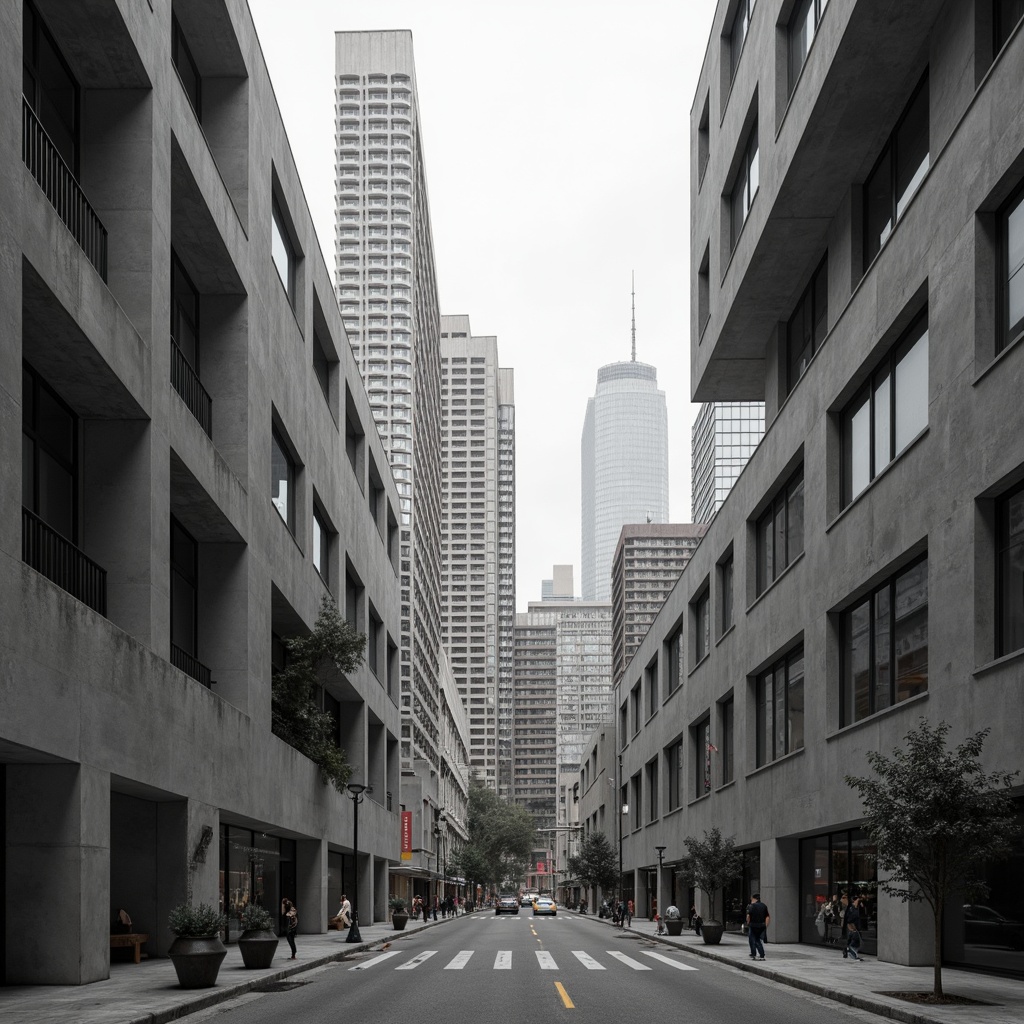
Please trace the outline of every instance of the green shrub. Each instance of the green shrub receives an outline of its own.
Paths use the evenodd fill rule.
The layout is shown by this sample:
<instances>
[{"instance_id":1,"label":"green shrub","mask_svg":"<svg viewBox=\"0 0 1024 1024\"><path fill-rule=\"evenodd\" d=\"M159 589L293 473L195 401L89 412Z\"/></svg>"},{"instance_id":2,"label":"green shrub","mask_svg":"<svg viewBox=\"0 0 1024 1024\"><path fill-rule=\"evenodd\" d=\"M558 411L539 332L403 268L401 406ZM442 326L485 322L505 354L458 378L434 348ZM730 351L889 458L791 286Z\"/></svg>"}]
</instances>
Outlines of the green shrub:
<instances>
[{"instance_id":1,"label":"green shrub","mask_svg":"<svg viewBox=\"0 0 1024 1024\"><path fill-rule=\"evenodd\" d=\"M240 916L240 923L243 931L261 931L270 930L273 925L272 917L263 906L253 903L248 903L243 909Z\"/></svg>"},{"instance_id":2,"label":"green shrub","mask_svg":"<svg viewBox=\"0 0 1024 1024\"><path fill-rule=\"evenodd\" d=\"M212 906L204 903L196 905L185 903L173 908L167 921L171 931L180 937L194 938L214 936L226 925L226 917Z\"/></svg>"}]
</instances>

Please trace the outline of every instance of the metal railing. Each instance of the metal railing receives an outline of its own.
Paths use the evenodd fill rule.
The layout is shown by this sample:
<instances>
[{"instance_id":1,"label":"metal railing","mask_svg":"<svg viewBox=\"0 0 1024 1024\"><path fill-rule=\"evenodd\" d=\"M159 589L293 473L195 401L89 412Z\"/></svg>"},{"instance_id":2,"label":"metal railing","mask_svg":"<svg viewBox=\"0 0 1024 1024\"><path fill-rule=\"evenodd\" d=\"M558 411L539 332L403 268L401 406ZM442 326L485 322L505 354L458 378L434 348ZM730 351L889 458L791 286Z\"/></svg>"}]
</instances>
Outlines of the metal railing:
<instances>
[{"instance_id":1,"label":"metal railing","mask_svg":"<svg viewBox=\"0 0 1024 1024\"><path fill-rule=\"evenodd\" d=\"M78 182L44 129L27 100L23 99L23 160L45 195L103 279L107 281L107 232L85 196Z\"/></svg>"},{"instance_id":2,"label":"metal railing","mask_svg":"<svg viewBox=\"0 0 1024 1024\"><path fill-rule=\"evenodd\" d=\"M211 670L204 665L196 658L185 651L172 642L171 647L171 664L200 683L207 688L211 688Z\"/></svg>"},{"instance_id":3,"label":"metal railing","mask_svg":"<svg viewBox=\"0 0 1024 1024\"><path fill-rule=\"evenodd\" d=\"M22 556L25 563L77 599L102 615L106 616L106 571L86 556L72 543L23 506L22 513L23 536Z\"/></svg>"},{"instance_id":4,"label":"metal railing","mask_svg":"<svg viewBox=\"0 0 1024 1024\"><path fill-rule=\"evenodd\" d=\"M212 399L201 383L198 376L172 337L171 342L171 383L207 435L212 438Z\"/></svg>"}]
</instances>

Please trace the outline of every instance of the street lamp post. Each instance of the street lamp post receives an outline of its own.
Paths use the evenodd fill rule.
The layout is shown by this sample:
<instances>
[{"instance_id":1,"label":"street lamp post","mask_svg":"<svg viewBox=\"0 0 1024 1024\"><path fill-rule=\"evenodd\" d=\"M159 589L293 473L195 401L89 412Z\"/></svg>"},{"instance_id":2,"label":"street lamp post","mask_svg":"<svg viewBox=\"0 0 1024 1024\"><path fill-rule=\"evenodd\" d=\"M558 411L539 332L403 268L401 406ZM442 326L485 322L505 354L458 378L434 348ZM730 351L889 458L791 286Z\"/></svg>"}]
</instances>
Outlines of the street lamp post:
<instances>
[{"instance_id":1,"label":"street lamp post","mask_svg":"<svg viewBox=\"0 0 1024 1024\"><path fill-rule=\"evenodd\" d=\"M662 878L663 856L666 846L655 846L658 856L658 867L656 889L655 912L660 914L661 906Z\"/></svg>"},{"instance_id":2,"label":"street lamp post","mask_svg":"<svg viewBox=\"0 0 1024 1024\"><path fill-rule=\"evenodd\" d=\"M353 801L354 807L353 842L353 859L354 881L352 904L352 922L349 933L346 939L346 943L355 943L362 942L358 924L358 858L359 854L358 843L358 808L364 797L364 793L371 792L372 788L360 783L348 783L346 787L348 794Z\"/></svg>"}]
</instances>

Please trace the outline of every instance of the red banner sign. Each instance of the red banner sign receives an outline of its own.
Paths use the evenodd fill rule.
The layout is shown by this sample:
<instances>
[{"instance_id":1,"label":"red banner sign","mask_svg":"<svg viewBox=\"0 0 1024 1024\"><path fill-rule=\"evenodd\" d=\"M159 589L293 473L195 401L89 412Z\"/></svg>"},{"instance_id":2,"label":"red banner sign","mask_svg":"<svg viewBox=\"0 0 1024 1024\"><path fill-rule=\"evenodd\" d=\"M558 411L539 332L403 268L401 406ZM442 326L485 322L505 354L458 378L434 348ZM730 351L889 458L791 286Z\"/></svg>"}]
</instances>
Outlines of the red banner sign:
<instances>
[{"instance_id":1,"label":"red banner sign","mask_svg":"<svg viewBox=\"0 0 1024 1024\"><path fill-rule=\"evenodd\" d=\"M412 811L403 811L401 814L401 860L410 860L412 856Z\"/></svg>"}]
</instances>

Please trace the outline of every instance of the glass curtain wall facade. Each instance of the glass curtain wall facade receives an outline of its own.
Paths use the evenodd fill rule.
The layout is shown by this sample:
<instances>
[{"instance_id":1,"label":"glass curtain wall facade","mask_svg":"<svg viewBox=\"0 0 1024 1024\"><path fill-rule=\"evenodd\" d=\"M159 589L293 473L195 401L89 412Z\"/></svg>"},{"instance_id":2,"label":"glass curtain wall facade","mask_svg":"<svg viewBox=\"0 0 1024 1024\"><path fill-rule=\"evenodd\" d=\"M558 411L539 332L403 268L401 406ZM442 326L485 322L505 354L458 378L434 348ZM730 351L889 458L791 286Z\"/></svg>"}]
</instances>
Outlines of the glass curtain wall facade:
<instances>
[{"instance_id":1,"label":"glass curtain wall facade","mask_svg":"<svg viewBox=\"0 0 1024 1024\"><path fill-rule=\"evenodd\" d=\"M220 828L220 910L227 916L227 925L221 937L226 941L235 941L241 933L240 917L245 906L251 903L264 907L275 921L278 935L284 933L279 912L282 898L296 899L296 844L294 840L271 836L245 828L224 824Z\"/></svg>"},{"instance_id":2,"label":"glass curtain wall facade","mask_svg":"<svg viewBox=\"0 0 1024 1024\"><path fill-rule=\"evenodd\" d=\"M764 434L764 404L756 402L712 402L701 405L692 430L692 519L694 523L707 524L713 519Z\"/></svg>"}]
</instances>

